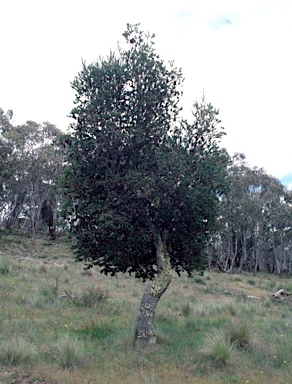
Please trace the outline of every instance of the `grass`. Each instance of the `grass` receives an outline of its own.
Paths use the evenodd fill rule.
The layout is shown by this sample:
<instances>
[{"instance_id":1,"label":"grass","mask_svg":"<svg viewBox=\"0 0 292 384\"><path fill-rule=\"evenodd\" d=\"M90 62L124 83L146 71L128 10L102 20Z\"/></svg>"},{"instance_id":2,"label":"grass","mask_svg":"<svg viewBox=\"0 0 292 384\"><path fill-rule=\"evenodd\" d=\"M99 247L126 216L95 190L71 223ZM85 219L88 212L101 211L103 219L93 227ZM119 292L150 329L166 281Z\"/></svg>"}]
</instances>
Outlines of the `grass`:
<instances>
[{"instance_id":1,"label":"grass","mask_svg":"<svg viewBox=\"0 0 292 384\"><path fill-rule=\"evenodd\" d=\"M70 336L66 333L56 344L55 349L55 353L54 357L57 363L60 367L64 369L77 368L83 363L84 357L83 348L84 348L82 340L75 337Z\"/></svg>"},{"instance_id":2,"label":"grass","mask_svg":"<svg viewBox=\"0 0 292 384\"><path fill-rule=\"evenodd\" d=\"M19 336L13 335L11 339L3 341L0 346L0 363L7 366L13 366L29 362L33 358L34 350L33 346L26 341L26 340Z\"/></svg>"},{"instance_id":3,"label":"grass","mask_svg":"<svg viewBox=\"0 0 292 384\"><path fill-rule=\"evenodd\" d=\"M232 339L226 332L217 330L214 332L206 335L203 341L203 347L202 351L206 356L210 357L212 361L216 366L221 367L225 366L230 363L232 354Z\"/></svg>"},{"instance_id":4,"label":"grass","mask_svg":"<svg viewBox=\"0 0 292 384\"><path fill-rule=\"evenodd\" d=\"M103 303L108 299L108 295L106 291L104 291L101 287L97 286L90 286L79 296L72 296L71 291L68 295L74 305L78 307L88 308L92 308L97 307L102 303Z\"/></svg>"},{"instance_id":5,"label":"grass","mask_svg":"<svg viewBox=\"0 0 292 384\"><path fill-rule=\"evenodd\" d=\"M230 338L231 342L235 344L240 348L248 350L252 348L253 346L257 344L256 327L254 324L244 318L236 318L238 319L233 319L229 322L227 326L226 333Z\"/></svg>"},{"instance_id":6,"label":"grass","mask_svg":"<svg viewBox=\"0 0 292 384\"><path fill-rule=\"evenodd\" d=\"M191 315L192 311L192 306L189 300L182 300L181 307L181 312L184 317L189 317Z\"/></svg>"},{"instance_id":7,"label":"grass","mask_svg":"<svg viewBox=\"0 0 292 384\"><path fill-rule=\"evenodd\" d=\"M10 258L6 256L2 256L2 258L0 260L0 274L3 275L7 275L11 271L12 263Z\"/></svg>"},{"instance_id":8,"label":"grass","mask_svg":"<svg viewBox=\"0 0 292 384\"><path fill-rule=\"evenodd\" d=\"M59 240L52 244L45 239L37 239L35 247L31 251L29 238L22 234L12 234L5 232L1 236L0 274L0 383L56 383L75 384L84 383L165 384L192 383L221 384L230 383L287 384L292 375L292 296L277 300L271 296L277 287L292 291L292 277L263 274L248 274L232 275L211 271L192 279L174 276L172 283L157 306L156 321L158 332L158 344L142 350L132 344L139 304L147 283L125 275L113 277L101 275L97 269L84 272L83 265L74 263L69 241ZM250 294L261 299L249 298Z\"/></svg>"}]
</instances>

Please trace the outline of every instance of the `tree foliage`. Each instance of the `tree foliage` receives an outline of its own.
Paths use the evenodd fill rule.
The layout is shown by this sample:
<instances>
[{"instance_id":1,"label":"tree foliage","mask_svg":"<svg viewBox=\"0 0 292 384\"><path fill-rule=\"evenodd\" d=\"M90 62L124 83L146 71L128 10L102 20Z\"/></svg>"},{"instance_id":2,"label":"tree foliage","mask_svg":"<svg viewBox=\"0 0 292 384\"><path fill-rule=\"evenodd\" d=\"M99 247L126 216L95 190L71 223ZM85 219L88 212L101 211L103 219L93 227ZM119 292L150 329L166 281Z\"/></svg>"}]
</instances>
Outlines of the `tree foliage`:
<instances>
[{"instance_id":1,"label":"tree foliage","mask_svg":"<svg viewBox=\"0 0 292 384\"><path fill-rule=\"evenodd\" d=\"M167 66L159 57L154 47L153 36L145 34L136 26L129 25L124 35L125 43L118 51L90 65L83 64L82 70L71 84L76 93L75 102L71 115L75 121L71 127L71 132L61 139L64 148L66 163L64 170L63 186L65 198L63 212L69 223L71 231L76 236L76 260L85 262L88 267L99 266L104 273L128 272L144 278L153 278L157 270L157 239L161 239L170 256L171 267L179 273L183 271L203 270L207 262L204 252L207 240L215 225L218 205L218 197L226 188L226 167L229 156L217 146L223 132L219 127L218 111L203 99L194 105L194 122L190 123L179 118L182 77L181 71L172 64Z\"/></svg>"},{"instance_id":2,"label":"tree foliage","mask_svg":"<svg viewBox=\"0 0 292 384\"><path fill-rule=\"evenodd\" d=\"M0 161L1 175L0 214L1 220L0 224L6 228L29 227L33 238L37 230L44 225L52 228L52 214L56 219L56 211L58 207L58 195L53 183L57 173L61 166L62 159L59 153L60 151L57 146L52 146L52 141L60 135L61 131L48 122L41 124L28 120L25 124L14 126L8 116L2 113L0 123L0 134L1 156ZM49 209L51 217L49 220L48 213Z\"/></svg>"},{"instance_id":3,"label":"tree foliage","mask_svg":"<svg viewBox=\"0 0 292 384\"><path fill-rule=\"evenodd\" d=\"M261 270L278 273L285 272L292 273L292 245L291 241L292 215L291 202L289 198L291 194L277 179L269 175L262 169L255 167L251 168L247 163L243 154L234 154L233 162L229 169L229 175L231 182L231 191L221 199L221 211L217 236L214 243L221 267L224 271L231 271L236 267L240 272L244 269L256 271Z\"/></svg>"}]
</instances>

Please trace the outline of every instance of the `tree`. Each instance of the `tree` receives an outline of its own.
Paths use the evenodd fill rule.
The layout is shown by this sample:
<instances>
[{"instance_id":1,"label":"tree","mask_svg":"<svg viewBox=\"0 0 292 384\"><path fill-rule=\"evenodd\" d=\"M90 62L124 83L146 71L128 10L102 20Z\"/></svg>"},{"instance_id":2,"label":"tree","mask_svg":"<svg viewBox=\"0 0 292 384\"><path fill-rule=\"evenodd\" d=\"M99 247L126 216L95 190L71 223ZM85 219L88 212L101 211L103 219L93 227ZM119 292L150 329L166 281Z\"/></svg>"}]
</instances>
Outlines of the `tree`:
<instances>
[{"instance_id":1,"label":"tree","mask_svg":"<svg viewBox=\"0 0 292 384\"><path fill-rule=\"evenodd\" d=\"M151 278L142 300L138 317L136 339L152 343L156 341L154 318L156 305L170 283L173 269L179 274L185 270L190 276L194 270L202 272L208 263L204 252L207 241L215 225L219 196L226 188L226 168L228 157L225 151L220 150L217 143L224 131L218 128L218 111L203 98L201 102L194 105L194 123L190 124L178 118L180 110L178 104L181 93L182 73L172 63L168 68L155 52L153 37L139 30L138 25L128 25L124 35L126 47L91 65L83 64L83 68L71 85L76 92L75 105L70 115L75 121L71 127L71 132L61 138L66 162L63 181L64 197L63 213L76 240L76 260L85 263L86 267L99 266L102 273L113 275L118 272L134 273L137 278Z\"/></svg>"},{"instance_id":2,"label":"tree","mask_svg":"<svg viewBox=\"0 0 292 384\"><path fill-rule=\"evenodd\" d=\"M262 169L256 167L250 168L243 154L234 154L233 163L229 168L229 175L231 182L231 189L227 195L222 196L219 226L215 244L219 258L219 267L226 272L231 272L235 267L240 272L244 269L255 271L262 270L280 273L284 271L291 273L291 219L292 215L288 192L279 180L269 175Z\"/></svg>"},{"instance_id":3,"label":"tree","mask_svg":"<svg viewBox=\"0 0 292 384\"><path fill-rule=\"evenodd\" d=\"M2 108L0 108L0 212L2 211L6 203L7 197L7 189L4 183L9 179L10 179L13 173L13 169L11 169L11 161L10 161L13 150L11 143L7 140L6 135L11 128L12 127L11 120L13 114L12 111L9 111L5 114ZM1 221L1 214L0 219Z\"/></svg>"},{"instance_id":4,"label":"tree","mask_svg":"<svg viewBox=\"0 0 292 384\"><path fill-rule=\"evenodd\" d=\"M1 179L0 178L2 191L0 202L0 211L2 218L0 225L4 225L8 228L13 228L17 225L20 225L20 220L25 227L29 223L32 242L34 242L37 228L42 226L42 220L48 224L48 218L43 216L44 210L43 204L46 204L47 214L50 207L56 217L57 195L53 181L60 168L62 159L59 155L60 150L57 146L52 144L53 139L59 136L61 132L53 125L47 122L42 124L29 121L22 125L14 126L5 118L2 115L1 124L0 141L1 149L6 149L0 152L5 156L5 164ZM51 227L51 235L53 235L54 223ZM2 163L2 158L0 162L0 168Z\"/></svg>"}]
</instances>

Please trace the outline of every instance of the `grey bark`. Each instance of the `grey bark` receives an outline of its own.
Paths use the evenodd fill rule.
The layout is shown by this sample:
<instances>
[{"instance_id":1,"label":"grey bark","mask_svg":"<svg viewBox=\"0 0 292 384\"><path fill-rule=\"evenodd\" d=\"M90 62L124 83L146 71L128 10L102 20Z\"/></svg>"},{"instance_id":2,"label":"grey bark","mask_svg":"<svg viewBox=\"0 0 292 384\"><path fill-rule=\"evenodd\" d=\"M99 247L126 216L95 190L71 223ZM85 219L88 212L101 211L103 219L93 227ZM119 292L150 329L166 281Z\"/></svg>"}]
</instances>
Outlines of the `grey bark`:
<instances>
[{"instance_id":1,"label":"grey bark","mask_svg":"<svg viewBox=\"0 0 292 384\"><path fill-rule=\"evenodd\" d=\"M234 247L234 251L232 256L229 268L227 272L230 273L232 271L234 264L237 254L238 250L237 247L238 249L238 236L236 232L235 234ZM232 245L232 240L231 242L231 247Z\"/></svg>"},{"instance_id":2,"label":"grey bark","mask_svg":"<svg viewBox=\"0 0 292 384\"><path fill-rule=\"evenodd\" d=\"M148 343L149 344L156 344L157 334L154 319L156 306L161 297L168 287L172 278L172 272L169 255L167 247L167 237L165 233L162 240L161 235L157 235L155 240L157 261L157 275L155 279L149 283L144 294L140 305L137 323L137 328L135 337L135 341Z\"/></svg>"},{"instance_id":3,"label":"grey bark","mask_svg":"<svg viewBox=\"0 0 292 384\"><path fill-rule=\"evenodd\" d=\"M244 262L246 261L247 257L247 232L248 231L244 230L242 236L241 242L242 246L242 253L240 261L240 265L238 269L238 272L241 273L243 268Z\"/></svg>"}]
</instances>

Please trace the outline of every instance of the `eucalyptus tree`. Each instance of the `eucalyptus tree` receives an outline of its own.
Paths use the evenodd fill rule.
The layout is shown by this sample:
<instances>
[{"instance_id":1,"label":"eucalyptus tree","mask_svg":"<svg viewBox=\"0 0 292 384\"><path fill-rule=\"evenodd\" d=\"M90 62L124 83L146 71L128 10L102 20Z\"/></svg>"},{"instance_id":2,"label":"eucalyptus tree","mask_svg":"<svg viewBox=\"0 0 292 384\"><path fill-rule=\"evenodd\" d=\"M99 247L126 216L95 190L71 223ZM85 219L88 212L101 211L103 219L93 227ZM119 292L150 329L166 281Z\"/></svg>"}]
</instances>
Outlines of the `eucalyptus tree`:
<instances>
[{"instance_id":1,"label":"eucalyptus tree","mask_svg":"<svg viewBox=\"0 0 292 384\"><path fill-rule=\"evenodd\" d=\"M6 179L10 176L10 173L8 164L12 149L11 143L7 139L7 134L12 126L11 121L13 114L12 110L4 114L3 108L0 108L0 177L1 189L0 200L5 194L5 187L4 183Z\"/></svg>"},{"instance_id":2,"label":"eucalyptus tree","mask_svg":"<svg viewBox=\"0 0 292 384\"><path fill-rule=\"evenodd\" d=\"M289 193L279 180L270 176L266 176L263 181L262 188L262 206L264 230L263 233L265 237L263 244L265 253L265 263L269 271L279 273L286 272L290 269L288 266L292 258L292 250L290 242L290 237L292 225L292 208L286 198Z\"/></svg>"},{"instance_id":3,"label":"eucalyptus tree","mask_svg":"<svg viewBox=\"0 0 292 384\"><path fill-rule=\"evenodd\" d=\"M61 131L51 124L47 122L41 124L31 121L29 121L24 124L15 126L11 124L7 126L3 135L6 145L10 148L9 156L7 160L6 167L9 171L4 177L3 183L6 195L5 203L2 210L3 217L1 222L8 228L13 228L22 221L25 226L29 223L32 241L34 242L36 231L40 225L42 217L41 215L42 207L45 201L55 201L55 205L57 204L56 199L57 193L53 185L53 181L61 166L61 158L58 153L60 148L52 144L53 140L61 134Z\"/></svg>"},{"instance_id":4,"label":"eucalyptus tree","mask_svg":"<svg viewBox=\"0 0 292 384\"><path fill-rule=\"evenodd\" d=\"M20 177L25 195L24 203L22 207L22 214L29 219L31 231L31 238L34 243L36 232L42 225L42 218L48 225L48 221L42 214L44 211L44 205L46 205L46 210L51 209L51 214L54 218L53 222L49 225L51 237L54 237L54 231L56 215L56 210L58 206L58 193L54 185L54 181L57 176L62 164L62 159L59 153L59 148L53 143L55 139L61 135L61 131L52 124L47 122L40 124L30 121L19 127L19 134L24 136L23 148L24 154L22 157L23 167L23 172Z\"/></svg>"},{"instance_id":5,"label":"eucalyptus tree","mask_svg":"<svg viewBox=\"0 0 292 384\"><path fill-rule=\"evenodd\" d=\"M221 247L221 252L222 264L224 271L230 272L236 266L240 273L247 260L248 247L250 244L250 239L257 236L257 226L262 214L259 202L259 192L261 184L262 174L262 170L257 168L251 169L246 162L244 154L235 154L233 157L233 162L229 169L229 173L231 188L228 194L222 197L221 202L220 227Z\"/></svg>"},{"instance_id":6,"label":"eucalyptus tree","mask_svg":"<svg viewBox=\"0 0 292 384\"><path fill-rule=\"evenodd\" d=\"M13 144L9 138L9 135L13 127L11 120L13 115L12 110L5 113L1 107L0 110L0 226L4 217L10 202L10 186L15 170L15 163L13 155L13 151L14 149Z\"/></svg>"},{"instance_id":7,"label":"eucalyptus tree","mask_svg":"<svg viewBox=\"0 0 292 384\"><path fill-rule=\"evenodd\" d=\"M292 252L289 237L292 225L292 213L288 198L288 192L279 180L269 175L262 169L255 167L251 168L247 163L243 154L234 154L233 162L229 169L229 176L231 183L231 188L228 194L223 196L221 200L221 209L219 223L219 233L215 245L219 254L220 266L223 271L230 272L236 267L240 273L244 267L249 270L265 270L279 272L288 271Z\"/></svg>"},{"instance_id":8,"label":"eucalyptus tree","mask_svg":"<svg viewBox=\"0 0 292 384\"><path fill-rule=\"evenodd\" d=\"M76 121L71 126L71 131L61 139L65 155L64 177L63 182L64 198L63 213L76 240L76 260L85 263L87 269L97 265L102 273L114 275L118 272L134 274L138 278L151 279L142 299L138 316L136 339L152 343L156 342L156 331L154 321L155 308L160 298L170 284L173 269L179 274L185 270L190 276L193 270L202 272L208 263L204 252L208 238L215 225L218 205L218 197L226 188L226 168L228 156L217 144L224 132L218 126L218 111L204 100L194 105L194 122L190 123L179 119L179 101L181 94L182 72L172 64L166 65L159 57L154 47L154 35L145 34L137 25L128 25L124 34L125 42L117 51L89 66L84 63L81 71L71 84L76 93L75 104L70 116Z\"/></svg>"}]
</instances>

